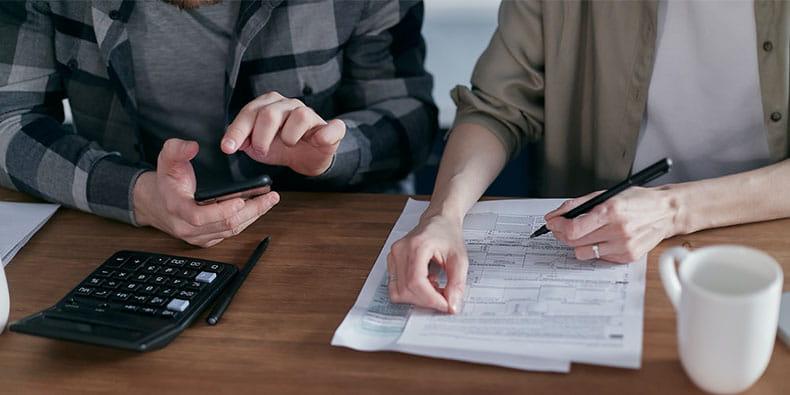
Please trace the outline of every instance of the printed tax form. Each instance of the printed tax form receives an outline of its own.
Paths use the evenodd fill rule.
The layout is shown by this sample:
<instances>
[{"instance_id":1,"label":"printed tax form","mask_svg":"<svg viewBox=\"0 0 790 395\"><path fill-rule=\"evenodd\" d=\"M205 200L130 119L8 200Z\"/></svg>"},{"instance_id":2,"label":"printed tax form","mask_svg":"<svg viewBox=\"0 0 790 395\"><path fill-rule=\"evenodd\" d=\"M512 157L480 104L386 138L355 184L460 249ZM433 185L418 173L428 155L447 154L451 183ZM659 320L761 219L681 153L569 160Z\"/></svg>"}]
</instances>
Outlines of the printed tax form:
<instances>
[{"instance_id":1,"label":"printed tax form","mask_svg":"<svg viewBox=\"0 0 790 395\"><path fill-rule=\"evenodd\" d=\"M386 275L386 256L392 243L402 237L417 224L420 215L427 206L427 202L409 200L376 262L355 304L335 334L331 344L367 351L388 350L531 370L569 372L570 361L638 369L641 359L642 325L646 258L626 265L611 264L601 261L579 261L574 258L573 249L558 242L549 234L531 240L528 235L543 224L543 215L558 206L562 199L481 201L471 209L464 222L464 233L470 262L465 296L461 312L453 316L389 302Z\"/></svg>"}]
</instances>

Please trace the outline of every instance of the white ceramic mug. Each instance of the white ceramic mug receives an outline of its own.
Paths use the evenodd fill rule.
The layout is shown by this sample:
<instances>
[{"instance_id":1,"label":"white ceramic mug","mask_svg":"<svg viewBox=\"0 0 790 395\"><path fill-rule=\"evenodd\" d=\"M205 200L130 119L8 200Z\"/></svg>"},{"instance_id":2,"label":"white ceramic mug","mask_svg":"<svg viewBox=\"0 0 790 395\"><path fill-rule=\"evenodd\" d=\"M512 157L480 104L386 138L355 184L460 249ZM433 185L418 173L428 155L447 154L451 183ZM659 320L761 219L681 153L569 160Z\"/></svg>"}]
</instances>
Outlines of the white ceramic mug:
<instances>
[{"instance_id":1,"label":"white ceramic mug","mask_svg":"<svg viewBox=\"0 0 790 395\"><path fill-rule=\"evenodd\" d=\"M782 287L783 275L780 265L770 256L760 251L742 246L724 245L707 247L692 251L679 247L668 250L660 257L659 268L662 281L670 300L678 313L677 328L680 358L684 369L694 383L706 391L717 393L735 393L749 388L762 374L767 366L774 348ZM675 269L674 260L680 261L679 270Z\"/></svg>"},{"instance_id":2,"label":"white ceramic mug","mask_svg":"<svg viewBox=\"0 0 790 395\"><path fill-rule=\"evenodd\" d=\"M3 332L7 324L10 308L10 299L7 282L2 261L0 259L0 335Z\"/></svg>"}]
</instances>

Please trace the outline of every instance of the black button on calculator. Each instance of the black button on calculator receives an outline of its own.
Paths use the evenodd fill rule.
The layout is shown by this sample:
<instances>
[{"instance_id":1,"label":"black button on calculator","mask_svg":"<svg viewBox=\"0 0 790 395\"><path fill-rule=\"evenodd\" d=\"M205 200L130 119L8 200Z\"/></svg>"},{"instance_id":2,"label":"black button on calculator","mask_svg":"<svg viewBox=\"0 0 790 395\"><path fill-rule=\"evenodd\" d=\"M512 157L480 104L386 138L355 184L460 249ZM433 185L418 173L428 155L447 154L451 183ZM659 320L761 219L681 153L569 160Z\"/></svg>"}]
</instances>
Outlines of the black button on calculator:
<instances>
[{"instance_id":1,"label":"black button on calculator","mask_svg":"<svg viewBox=\"0 0 790 395\"><path fill-rule=\"evenodd\" d=\"M13 331L58 339L143 351L164 347L189 325L214 299L237 272L237 267L229 264L198 259L134 251L119 251L108 259L67 295L52 307L11 324L9 328Z\"/></svg>"}]
</instances>

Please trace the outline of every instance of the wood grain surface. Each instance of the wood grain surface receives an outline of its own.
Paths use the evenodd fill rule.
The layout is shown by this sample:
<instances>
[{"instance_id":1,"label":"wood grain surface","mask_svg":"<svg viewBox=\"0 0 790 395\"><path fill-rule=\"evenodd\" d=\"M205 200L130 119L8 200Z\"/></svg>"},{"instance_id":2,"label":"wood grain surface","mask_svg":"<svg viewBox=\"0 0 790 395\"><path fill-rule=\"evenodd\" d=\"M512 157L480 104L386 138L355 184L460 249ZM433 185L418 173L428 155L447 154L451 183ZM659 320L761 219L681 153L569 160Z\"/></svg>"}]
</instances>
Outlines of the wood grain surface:
<instances>
[{"instance_id":1,"label":"wood grain surface","mask_svg":"<svg viewBox=\"0 0 790 395\"><path fill-rule=\"evenodd\" d=\"M574 393L671 394L700 393L683 372L677 354L674 312L662 288L657 269L657 257L668 248L679 245L695 248L715 244L741 244L764 250L777 259L785 270L785 290L790 289L790 219L710 230L666 240L648 255L642 368L633 370L574 364L569 374L537 373L388 352L361 352L330 346L330 338L354 302L407 196L360 194L283 193L280 204L239 236L207 249L194 248L152 228L139 228L62 207L6 268L11 294L11 322L51 306L115 251L124 249L141 250L209 259L242 265L261 238L271 234L271 244L217 326L207 326L202 317L164 349L144 354L40 338L6 331L0 337L0 393L207 393ZM777 340L770 365L761 379L746 393L755 394L790 394L790 348ZM16 192L0 188L0 201L35 201Z\"/></svg>"}]
</instances>

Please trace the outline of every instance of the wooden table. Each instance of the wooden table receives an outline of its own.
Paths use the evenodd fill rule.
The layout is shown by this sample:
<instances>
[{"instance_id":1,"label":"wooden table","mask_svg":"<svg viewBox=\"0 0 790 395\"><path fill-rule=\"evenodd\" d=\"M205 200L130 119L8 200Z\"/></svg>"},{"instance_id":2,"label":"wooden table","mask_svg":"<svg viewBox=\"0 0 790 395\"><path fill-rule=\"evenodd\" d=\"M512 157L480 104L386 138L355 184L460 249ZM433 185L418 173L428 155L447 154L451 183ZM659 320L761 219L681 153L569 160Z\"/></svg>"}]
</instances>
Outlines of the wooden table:
<instances>
[{"instance_id":1,"label":"wooden table","mask_svg":"<svg viewBox=\"0 0 790 395\"><path fill-rule=\"evenodd\" d=\"M648 262L642 369L632 370L574 364L570 374L537 373L388 352L367 353L329 346L331 337L355 300L391 228L405 203L406 196L357 194L283 193L280 205L240 235L209 249L193 248L152 228L138 228L62 207L6 268L11 292L11 322L50 306L114 252L123 249L138 249L242 264L263 236L272 235L272 243L217 327L198 320L163 350L140 353L69 343L9 332L0 335L0 392L39 393L89 392L119 392L264 393L421 393L442 392L465 393L699 393L681 369L676 348L675 314L663 290L657 271L657 258L665 249L682 244L694 248L712 244L739 243L767 251L784 266L786 290L790 289L790 219L711 230L666 240L650 253ZM762 394L790 393L790 350L778 340L770 364L763 377L747 393ZM23 195L0 188L0 201L31 201Z\"/></svg>"}]
</instances>

